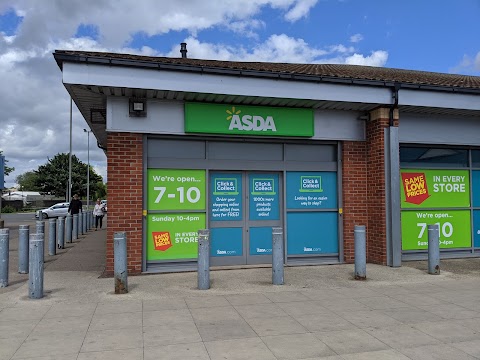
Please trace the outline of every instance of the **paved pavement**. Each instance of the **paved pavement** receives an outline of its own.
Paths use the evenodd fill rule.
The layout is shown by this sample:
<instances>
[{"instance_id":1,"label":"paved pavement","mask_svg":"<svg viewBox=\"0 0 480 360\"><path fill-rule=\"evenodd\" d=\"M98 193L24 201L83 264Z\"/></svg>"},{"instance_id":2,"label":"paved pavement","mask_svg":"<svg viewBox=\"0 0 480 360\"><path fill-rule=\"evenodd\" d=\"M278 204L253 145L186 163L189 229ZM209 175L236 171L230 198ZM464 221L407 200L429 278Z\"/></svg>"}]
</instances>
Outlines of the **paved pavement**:
<instances>
[{"instance_id":1,"label":"paved pavement","mask_svg":"<svg viewBox=\"0 0 480 360\"><path fill-rule=\"evenodd\" d=\"M207 360L228 359L237 360L292 359L367 360L412 359L480 359L480 269L468 273L444 272L438 276L427 275L424 270L409 266L396 269L368 264L366 282L352 280L353 265L285 268L285 286L271 286L271 268L211 271L212 289L205 291L196 290L196 273L160 274L128 277L130 294L115 295L113 278L102 278L105 230L89 233L49 263L45 271L45 297L40 300L27 299L27 282L20 283L10 290L0 289L0 359L76 360L124 359Z\"/></svg>"}]
</instances>

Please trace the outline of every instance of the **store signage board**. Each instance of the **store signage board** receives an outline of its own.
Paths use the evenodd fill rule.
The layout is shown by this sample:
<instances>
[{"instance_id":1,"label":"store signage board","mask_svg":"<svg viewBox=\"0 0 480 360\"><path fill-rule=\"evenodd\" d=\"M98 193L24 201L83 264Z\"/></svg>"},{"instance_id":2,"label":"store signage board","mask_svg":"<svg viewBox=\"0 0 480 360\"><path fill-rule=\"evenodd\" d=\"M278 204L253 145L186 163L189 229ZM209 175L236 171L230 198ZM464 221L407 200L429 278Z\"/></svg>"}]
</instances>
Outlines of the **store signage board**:
<instances>
[{"instance_id":1,"label":"store signage board","mask_svg":"<svg viewBox=\"0 0 480 360\"><path fill-rule=\"evenodd\" d=\"M249 177L249 190L250 194L249 199L249 220L280 220L280 211L278 187L279 185L279 176L276 174L251 174Z\"/></svg>"},{"instance_id":2,"label":"store signage board","mask_svg":"<svg viewBox=\"0 0 480 360\"><path fill-rule=\"evenodd\" d=\"M147 202L148 210L204 210L206 205L205 187L205 170L164 169L148 169L147 174L148 200Z\"/></svg>"},{"instance_id":3,"label":"store signage board","mask_svg":"<svg viewBox=\"0 0 480 360\"><path fill-rule=\"evenodd\" d=\"M441 249L460 248L467 248L471 246L471 223L469 210L436 210L434 211L402 211L401 216L402 240L402 250L424 250L428 249L428 225L439 224L439 240Z\"/></svg>"},{"instance_id":4,"label":"store signage board","mask_svg":"<svg viewBox=\"0 0 480 360\"><path fill-rule=\"evenodd\" d=\"M185 133L225 134L247 136L267 136L312 137L314 134L314 115L312 109L283 108L221 104L193 103L185 103Z\"/></svg>"},{"instance_id":5,"label":"store signage board","mask_svg":"<svg viewBox=\"0 0 480 360\"><path fill-rule=\"evenodd\" d=\"M287 172L287 197L287 209L333 209L337 207L337 176L335 172Z\"/></svg>"},{"instance_id":6,"label":"store signage board","mask_svg":"<svg viewBox=\"0 0 480 360\"><path fill-rule=\"evenodd\" d=\"M444 207L448 208L455 207L470 207L470 183L468 170L412 170L401 170L401 208L435 208Z\"/></svg>"},{"instance_id":7,"label":"store signage board","mask_svg":"<svg viewBox=\"0 0 480 360\"><path fill-rule=\"evenodd\" d=\"M206 170L176 169L147 169L147 211L157 211L157 213L148 213L147 218L147 261L164 260L191 259L198 257L198 230L206 228L206 216L205 212L206 206Z\"/></svg>"},{"instance_id":8,"label":"store signage board","mask_svg":"<svg viewBox=\"0 0 480 360\"><path fill-rule=\"evenodd\" d=\"M210 189L211 193L210 216L210 221L238 221L243 220L243 205L242 176L241 174L221 173L215 173L210 175Z\"/></svg>"}]
</instances>

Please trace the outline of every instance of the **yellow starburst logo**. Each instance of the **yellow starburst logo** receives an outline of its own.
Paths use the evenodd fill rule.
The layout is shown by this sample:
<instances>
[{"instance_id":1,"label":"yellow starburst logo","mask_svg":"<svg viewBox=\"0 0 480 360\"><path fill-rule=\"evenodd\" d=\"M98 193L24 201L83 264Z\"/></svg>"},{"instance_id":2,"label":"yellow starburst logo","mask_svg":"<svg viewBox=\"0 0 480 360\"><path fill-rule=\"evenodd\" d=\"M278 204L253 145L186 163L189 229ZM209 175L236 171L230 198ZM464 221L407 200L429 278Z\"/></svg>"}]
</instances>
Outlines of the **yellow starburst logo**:
<instances>
[{"instance_id":1,"label":"yellow starburst logo","mask_svg":"<svg viewBox=\"0 0 480 360\"><path fill-rule=\"evenodd\" d=\"M226 113L229 114L226 119L229 121L230 120L231 120L233 115L239 115L241 112L241 110L236 110L235 106L234 108L233 106L231 110L228 110L227 108Z\"/></svg>"}]
</instances>

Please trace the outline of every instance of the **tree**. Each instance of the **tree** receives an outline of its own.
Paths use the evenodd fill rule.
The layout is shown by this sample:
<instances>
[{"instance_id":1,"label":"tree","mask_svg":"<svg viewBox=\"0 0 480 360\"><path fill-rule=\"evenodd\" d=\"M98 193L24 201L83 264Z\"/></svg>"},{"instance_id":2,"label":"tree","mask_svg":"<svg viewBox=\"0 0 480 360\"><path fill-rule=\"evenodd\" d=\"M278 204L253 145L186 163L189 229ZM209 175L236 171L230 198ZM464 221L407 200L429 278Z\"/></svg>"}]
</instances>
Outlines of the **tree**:
<instances>
[{"instance_id":1,"label":"tree","mask_svg":"<svg viewBox=\"0 0 480 360\"><path fill-rule=\"evenodd\" d=\"M9 167L5 164L9 161L5 159L4 174L6 176L7 176L12 172L16 169L13 167ZM2 156L2 152L0 149L0 156Z\"/></svg>"},{"instance_id":2,"label":"tree","mask_svg":"<svg viewBox=\"0 0 480 360\"><path fill-rule=\"evenodd\" d=\"M16 182L19 186L19 190L26 191L40 191L40 189L36 184L38 175L33 171L28 171L16 177Z\"/></svg>"},{"instance_id":3,"label":"tree","mask_svg":"<svg viewBox=\"0 0 480 360\"><path fill-rule=\"evenodd\" d=\"M97 199L99 198L101 199L105 199L107 195L107 185L102 182L98 182L97 185L97 189L95 193L95 197L93 198Z\"/></svg>"},{"instance_id":4,"label":"tree","mask_svg":"<svg viewBox=\"0 0 480 360\"><path fill-rule=\"evenodd\" d=\"M69 153L58 153L54 158L50 159L45 165L41 165L35 172L37 176L35 184L39 188L41 193L54 195L58 197L66 197L68 189L69 167ZM77 194L84 198L87 194L87 164L83 163L74 155L72 155L72 195ZM97 190L99 182L103 184L102 179L90 165L90 194L93 195Z\"/></svg>"}]
</instances>

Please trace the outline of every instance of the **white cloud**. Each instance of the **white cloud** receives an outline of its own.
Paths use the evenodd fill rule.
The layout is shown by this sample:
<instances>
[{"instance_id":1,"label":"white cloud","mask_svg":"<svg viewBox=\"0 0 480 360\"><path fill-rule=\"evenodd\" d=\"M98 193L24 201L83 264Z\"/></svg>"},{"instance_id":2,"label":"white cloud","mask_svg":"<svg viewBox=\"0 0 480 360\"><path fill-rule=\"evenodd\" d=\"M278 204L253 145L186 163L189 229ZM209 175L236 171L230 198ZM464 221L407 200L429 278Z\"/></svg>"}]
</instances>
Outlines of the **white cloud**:
<instances>
[{"instance_id":1,"label":"white cloud","mask_svg":"<svg viewBox=\"0 0 480 360\"><path fill-rule=\"evenodd\" d=\"M460 62L455 66L450 69L449 68L449 72L454 73L477 75L479 75L480 71L480 50L476 55L472 56L468 55L465 54Z\"/></svg>"},{"instance_id":2,"label":"white cloud","mask_svg":"<svg viewBox=\"0 0 480 360\"><path fill-rule=\"evenodd\" d=\"M351 65L356 65L375 66L380 67L385 65L388 59L388 52L381 50L377 51L373 51L370 56L365 56L361 54L356 53L350 56L345 59L345 63Z\"/></svg>"},{"instance_id":3,"label":"white cloud","mask_svg":"<svg viewBox=\"0 0 480 360\"><path fill-rule=\"evenodd\" d=\"M357 43L363 40L364 38L362 34L358 33L356 34L351 36L350 38L350 42L355 43Z\"/></svg>"},{"instance_id":4,"label":"white cloud","mask_svg":"<svg viewBox=\"0 0 480 360\"><path fill-rule=\"evenodd\" d=\"M316 4L318 0L298 0L296 4L285 14L285 19L288 21L293 22L297 21L302 18L307 16L309 12Z\"/></svg>"}]
</instances>

